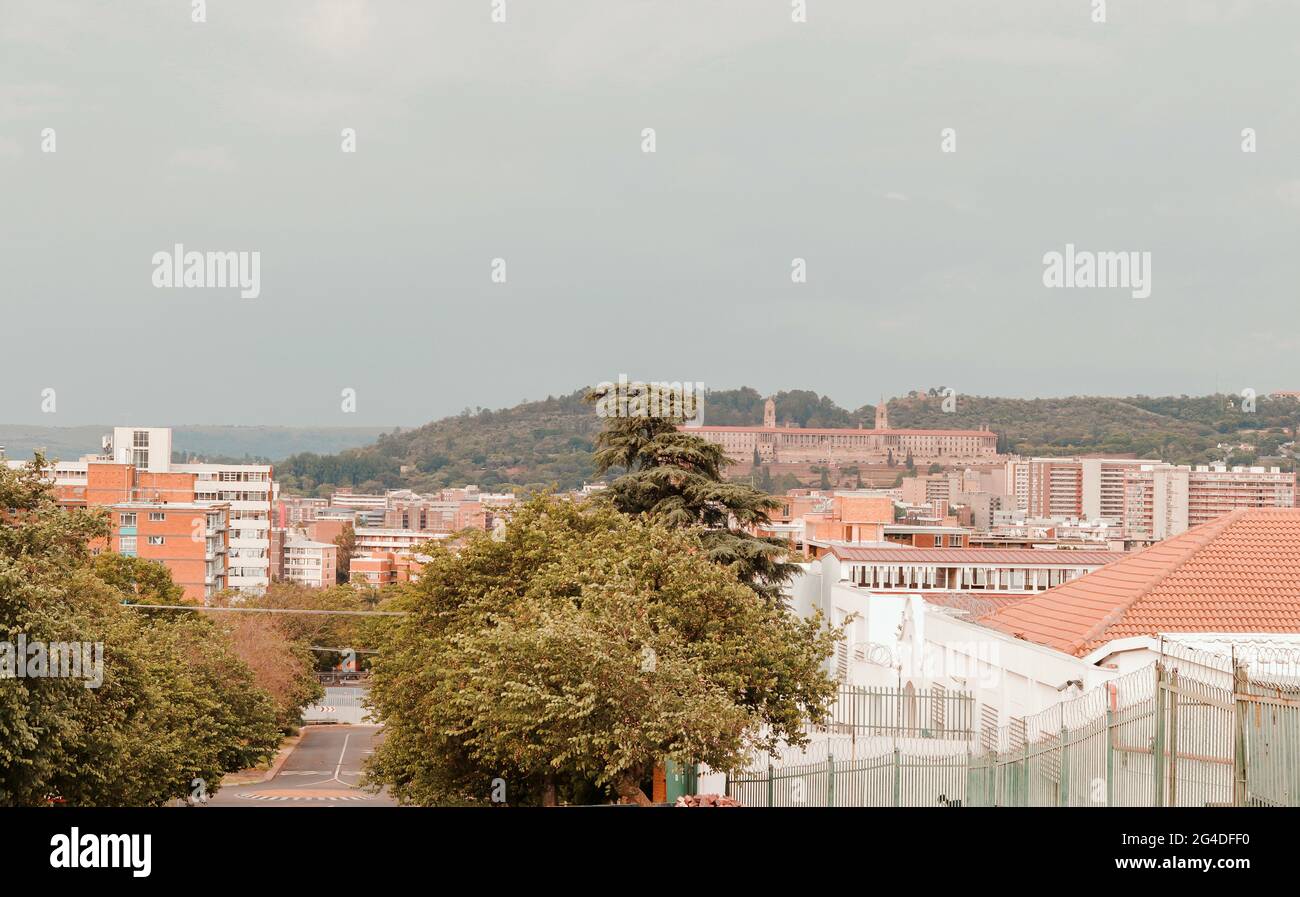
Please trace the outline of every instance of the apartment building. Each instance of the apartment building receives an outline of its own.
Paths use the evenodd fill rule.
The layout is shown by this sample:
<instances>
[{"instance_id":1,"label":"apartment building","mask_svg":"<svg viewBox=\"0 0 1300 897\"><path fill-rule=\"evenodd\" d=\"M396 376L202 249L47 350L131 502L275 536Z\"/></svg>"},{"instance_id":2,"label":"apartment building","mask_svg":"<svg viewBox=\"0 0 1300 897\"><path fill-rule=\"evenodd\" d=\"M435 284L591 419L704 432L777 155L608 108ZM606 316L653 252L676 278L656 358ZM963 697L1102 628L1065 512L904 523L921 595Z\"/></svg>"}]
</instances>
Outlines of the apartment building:
<instances>
[{"instance_id":1,"label":"apartment building","mask_svg":"<svg viewBox=\"0 0 1300 897\"><path fill-rule=\"evenodd\" d=\"M370 541L365 547L380 551L406 547L436 536L446 536L468 529L487 531L516 503L516 496L508 493L485 493L472 485L426 495L403 489L380 494L355 493L345 490L336 491L328 500L288 497L281 502L276 515L277 525L284 527L320 527L323 533L325 522L350 523L360 532L364 530ZM324 541L332 541L318 534L312 537ZM389 537L400 531L407 535Z\"/></svg>"},{"instance_id":2,"label":"apartment building","mask_svg":"<svg viewBox=\"0 0 1300 897\"><path fill-rule=\"evenodd\" d=\"M383 522L384 527L390 529L409 529L421 532L449 534L466 529L485 530L486 511L479 501L432 501L418 497L413 499L405 498L393 500L386 511Z\"/></svg>"},{"instance_id":3,"label":"apartment building","mask_svg":"<svg viewBox=\"0 0 1300 897\"><path fill-rule=\"evenodd\" d=\"M312 497L293 496L284 498L280 505L281 512L279 522L280 526L294 525L308 523L316 520L319 512L330 505L329 499Z\"/></svg>"},{"instance_id":4,"label":"apartment building","mask_svg":"<svg viewBox=\"0 0 1300 897\"><path fill-rule=\"evenodd\" d=\"M1183 533L1189 528L1189 509L1190 467L1160 463L1146 465L1135 471L1128 472L1125 481L1125 503L1124 530L1129 533L1148 536L1156 541Z\"/></svg>"},{"instance_id":5,"label":"apartment building","mask_svg":"<svg viewBox=\"0 0 1300 897\"><path fill-rule=\"evenodd\" d=\"M150 502L168 504L223 505L228 508L228 548L225 587L258 592L269 584L271 510L279 491L270 465L173 463L171 428L115 427L111 436L104 437L101 454L89 454L74 462L58 462L50 475L60 502L64 507L111 506L124 502Z\"/></svg>"},{"instance_id":6,"label":"apartment building","mask_svg":"<svg viewBox=\"0 0 1300 897\"><path fill-rule=\"evenodd\" d=\"M104 548L125 556L136 557L164 564L169 570L175 583L181 587L187 600L205 602L228 585L229 505L223 503L128 500L105 504L109 513L111 531L106 545L91 544L91 551L96 554Z\"/></svg>"},{"instance_id":7,"label":"apartment building","mask_svg":"<svg viewBox=\"0 0 1300 897\"><path fill-rule=\"evenodd\" d=\"M405 553L379 551L355 557L350 562L350 580L355 584L364 585L375 588L398 583L417 580L422 565L419 559Z\"/></svg>"},{"instance_id":8,"label":"apartment building","mask_svg":"<svg viewBox=\"0 0 1300 897\"><path fill-rule=\"evenodd\" d=\"M928 504L940 499L953 503L957 494L986 493L999 496L1007 494L1005 468L996 468L992 470L961 469L904 477L900 488L903 501L912 504Z\"/></svg>"},{"instance_id":9,"label":"apartment building","mask_svg":"<svg viewBox=\"0 0 1300 897\"><path fill-rule=\"evenodd\" d=\"M287 581L315 588L325 588L336 584L337 560L337 546L329 543L315 541L293 533L285 535L283 550L283 578Z\"/></svg>"},{"instance_id":10,"label":"apartment building","mask_svg":"<svg viewBox=\"0 0 1300 897\"><path fill-rule=\"evenodd\" d=\"M1117 522L1123 520L1125 503L1125 474L1152 462L1139 459L1113 458L1062 457L1050 458L1011 459L1006 463L1005 482L1013 489L1017 507L1032 517L1047 517L1105 519Z\"/></svg>"},{"instance_id":11,"label":"apartment building","mask_svg":"<svg viewBox=\"0 0 1300 897\"><path fill-rule=\"evenodd\" d=\"M1189 475L1188 496L1188 526L1195 526L1211 521L1224 514L1243 508L1290 508L1295 506L1296 488L1296 474L1283 472L1276 468L1213 465L1194 467Z\"/></svg>"},{"instance_id":12,"label":"apartment building","mask_svg":"<svg viewBox=\"0 0 1300 897\"><path fill-rule=\"evenodd\" d=\"M388 494L372 494L354 493L348 490L340 490L332 494L329 503L329 507L347 509L354 513L359 523L370 526L383 526L389 501Z\"/></svg>"},{"instance_id":13,"label":"apartment building","mask_svg":"<svg viewBox=\"0 0 1300 897\"><path fill-rule=\"evenodd\" d=\"M394 528L360 526L355 528L357 550L361 553L411 553L416 546L435 539L448 538L447 534Z\"/></svg>"},{"instance_id":14,"label":"apartment building","mask_svg":"<svg viewBox=\"0 0 1300 897\"><path fill-rule=\"evenodd\" d=\"M1145 535L1157 540L1170 537L1239 509L1295 507L1296 475L1274 468L1217 465L1187 466L1148 462L1140 468L1127 473L1125 483L1126 506L1124 520L1129 533Z\"/></svg>"}]
</instances>

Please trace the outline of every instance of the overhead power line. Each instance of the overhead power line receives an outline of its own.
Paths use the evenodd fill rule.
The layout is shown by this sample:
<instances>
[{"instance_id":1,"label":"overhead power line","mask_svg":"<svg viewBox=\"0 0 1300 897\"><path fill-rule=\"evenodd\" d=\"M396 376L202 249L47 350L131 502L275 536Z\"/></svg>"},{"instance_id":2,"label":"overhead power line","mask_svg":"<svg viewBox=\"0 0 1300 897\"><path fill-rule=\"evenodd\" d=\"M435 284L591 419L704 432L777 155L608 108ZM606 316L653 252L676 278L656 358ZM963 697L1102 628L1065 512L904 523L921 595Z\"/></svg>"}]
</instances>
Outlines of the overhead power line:
<instances>
[{"instance_id":1,"label":"overhead power line","mask_svg":"<svg viewBox=\"0 0 1300 897\"><path fill-rule=\"evenodd\" d=\"M175 610L205 612L267 613L272 614L338 615L363 616L406 616L408 612L305 609L232 607L221 607L190 605L167 605L143 604L123 602L124 606L145 609Z\"/></svg>"}]
</instances>

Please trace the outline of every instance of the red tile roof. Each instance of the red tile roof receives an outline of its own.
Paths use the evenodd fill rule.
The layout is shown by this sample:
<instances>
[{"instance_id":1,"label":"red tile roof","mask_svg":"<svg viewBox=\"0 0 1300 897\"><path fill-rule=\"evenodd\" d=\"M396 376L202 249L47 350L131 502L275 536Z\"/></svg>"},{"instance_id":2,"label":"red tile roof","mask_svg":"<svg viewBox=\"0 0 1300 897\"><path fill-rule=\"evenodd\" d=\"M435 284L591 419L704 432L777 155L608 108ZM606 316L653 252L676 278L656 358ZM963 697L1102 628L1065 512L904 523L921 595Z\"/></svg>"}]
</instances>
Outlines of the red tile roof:
<instances>
[{"instance_id":1,"label":"red tile roof","mask_svg":"<svg viewBox=\"0 0 1300 897\"><path fill-rule=\"evenodd\" d=\"M981 620L982 624L1080 657L1117 638L1176 632L1300 632L1300 509L1240 509L1043 593L1028 598Z\"/></svg>"},{"instance_id":2,"label":"red tile roof","mask_svg":"<svg viewBox=\"0 0 1300 897\"><path fill-rule=\"evenodd\" d=\"M1004 608L1028 599L1024 594L998 593L944 592L921 592L922 599L928 604L965 612L970 619L980 620Z\"/></svg>"},{"instance_id":3,"label":"red tile roof","mask_svg":"<svg viewBox=\"0 0 1300 897\"><path fill-rule=\"evenodd\" d=\"M994 566L1099 566L1115 562L1130 556L1123 552L1099 550L1047 549L987 549L965 548L942 549L901 546L897 547L858 547L850 545L833 544L827 550L841 560L852 562L912 564L974 564Z\"/></svg>"}]
</instances>

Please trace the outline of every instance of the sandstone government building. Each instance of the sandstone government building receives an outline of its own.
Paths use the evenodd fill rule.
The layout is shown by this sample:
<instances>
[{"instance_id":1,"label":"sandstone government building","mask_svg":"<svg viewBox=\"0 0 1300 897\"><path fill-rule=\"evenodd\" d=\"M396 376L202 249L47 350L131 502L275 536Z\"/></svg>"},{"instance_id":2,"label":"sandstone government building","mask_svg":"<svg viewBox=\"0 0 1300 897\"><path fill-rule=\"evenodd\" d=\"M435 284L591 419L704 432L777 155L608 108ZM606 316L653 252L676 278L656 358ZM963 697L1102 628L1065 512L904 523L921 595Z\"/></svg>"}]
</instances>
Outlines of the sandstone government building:
<instances>
[{"instance_id":1,"label":"sandstone government building","mask_svg":"<svg viewBox=\"0 0 1300 897\"><path fill-rule=\"evenodd\" d=\"M915 464L944 463L990 463L998 461L996 434L985 427L975 430L890 429L885 401L877 406L874 429L830 428L804 428L789 424L777 426L774 400L769 398L765 405L764 424L760 427L702 425L691 432L722 446L732 460L744 463L753 461L756 451L760 463L835 464L882 464L891 458L901 464L910 453Z\"/></svg>"}]
</instances>

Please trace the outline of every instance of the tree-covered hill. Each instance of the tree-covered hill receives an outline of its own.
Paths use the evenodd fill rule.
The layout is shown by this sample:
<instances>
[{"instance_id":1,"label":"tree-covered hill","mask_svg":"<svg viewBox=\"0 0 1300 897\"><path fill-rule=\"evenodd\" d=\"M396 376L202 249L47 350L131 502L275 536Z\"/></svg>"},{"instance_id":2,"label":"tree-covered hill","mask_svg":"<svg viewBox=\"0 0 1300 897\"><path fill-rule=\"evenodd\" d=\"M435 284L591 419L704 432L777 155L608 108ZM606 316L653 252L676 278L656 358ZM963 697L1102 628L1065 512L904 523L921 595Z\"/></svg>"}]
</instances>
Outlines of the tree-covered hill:
<instances>
[{"instance_id":1,"label":"tree-covered hill","mask_svg":"<svg viewBox=\"0 0 1300 897\"><path fill-rule=\"evenodd\" d=\"M1194 464L1223 459L1238 465L1263 461L1291 468L1290 447L1300 415L1300 403L1287 399L1257 398L1255 412L1242 411L1240 397L1224 395L1196 397L1071 397L1038 400L956 395L954 411L944 411L943 387L889 399L890 425L902 428L974 429L986 424L999 435L1000 450L1024 455L1117 454ZM414 429L383 434L375 444L334 454L299 453L277 464L277 474L290 492L325 495L340 485L362 490L409 487L421 492L474 483L486 489L551 486L575 489L592 478L591 453L601 423L592 406L582 401L586 389L498 410L468 411ZM845 410L828 397L806 389L776 393L777 420L809 427L872 427L876 406ZM765 396L750 387L708 392L704 404L704 422L714 425L761 425Z\"/></svg>"}]
</instances>

